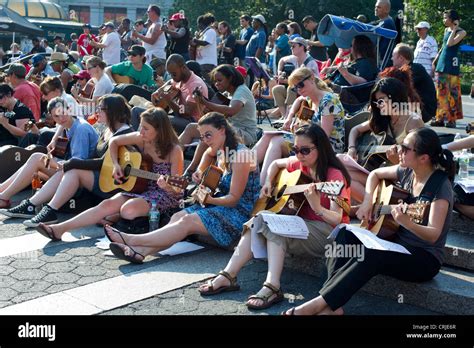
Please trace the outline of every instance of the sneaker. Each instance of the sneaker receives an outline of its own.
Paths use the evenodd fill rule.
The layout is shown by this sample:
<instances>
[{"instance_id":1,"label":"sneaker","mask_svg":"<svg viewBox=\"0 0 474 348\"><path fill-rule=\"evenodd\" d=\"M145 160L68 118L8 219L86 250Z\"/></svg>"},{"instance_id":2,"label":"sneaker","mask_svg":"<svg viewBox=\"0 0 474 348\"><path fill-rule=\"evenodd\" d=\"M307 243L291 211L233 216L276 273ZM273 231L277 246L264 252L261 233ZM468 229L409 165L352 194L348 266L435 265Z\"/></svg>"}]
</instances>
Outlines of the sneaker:
<instances>
[{"instance_id":1,"label":"sneaker","mask_svg":"<svg viewBox=\"0 0 474 348\"><path fill-rule=\"evenodd\" d=\"M27 199L23 200L20 204L15 207L8 209L4 209L0 210L0 214L2 214L8 217L15 218L24 218L26 219L31 218L35 216L35 205L34 205Z\"/></svg>"},{"instance_id":2,"label":"sneaker","mask_svg":"<svg viewBox=\"0 0 474 348\"><path fill-rule=\"evenodd\" d=\"M58 222L56 211L48 205L45 205L38 214L31 219L23 222L24 226L35 228L41 223L48 225L51 224Z\"/></svg>"}]
</instances>

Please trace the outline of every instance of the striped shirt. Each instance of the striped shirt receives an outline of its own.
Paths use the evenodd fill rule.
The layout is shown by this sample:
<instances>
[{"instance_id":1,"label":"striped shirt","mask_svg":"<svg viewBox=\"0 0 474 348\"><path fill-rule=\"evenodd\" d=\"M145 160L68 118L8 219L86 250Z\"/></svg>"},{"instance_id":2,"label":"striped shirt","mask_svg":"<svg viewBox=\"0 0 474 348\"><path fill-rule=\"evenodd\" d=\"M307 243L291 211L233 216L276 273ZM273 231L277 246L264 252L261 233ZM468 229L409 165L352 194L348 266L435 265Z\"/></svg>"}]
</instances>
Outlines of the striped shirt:
<instances>
[{"instance_id":1,"label":"striped shirt","mask_svg":"<svg viewBox=\"0 0 474 348\"><path fill-rule=\"evenodd\" d=\"M436 41L433 37L428 35L425 39L420 39L417 44L414 54L414 62L422 65L426 70L429 75L432 76L432 64L433 60L436 56L438 51L438 46Z\"/></svg>"}]
</instances>

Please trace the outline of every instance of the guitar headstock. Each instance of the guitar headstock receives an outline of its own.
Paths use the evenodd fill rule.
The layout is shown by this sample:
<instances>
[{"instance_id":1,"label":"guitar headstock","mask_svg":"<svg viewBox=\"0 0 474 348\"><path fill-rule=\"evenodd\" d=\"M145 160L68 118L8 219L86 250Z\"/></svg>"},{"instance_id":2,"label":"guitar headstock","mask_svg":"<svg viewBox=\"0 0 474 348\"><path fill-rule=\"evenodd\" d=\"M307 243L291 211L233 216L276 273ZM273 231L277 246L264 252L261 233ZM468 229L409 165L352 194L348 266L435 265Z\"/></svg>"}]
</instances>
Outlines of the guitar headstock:
<instances>
[{"instance_id":1,"label":"guitar headstock","mask_svg":"<svg viewBox=\"0 0 474 348\"><path fill-rule=\"evenodd\" d=\"M412 204L405 204L404 207L402 211L409 216L412 221L417 224L421 224L425 218L427 213L428 213L428 207L430 206L430 202L424 201L420 201Z\"/></svg>"},{"instance_id":2,"label":"guitar headstock","mask_svg":"<svg viewBox=\"0 0 474 348\"><path fill-rule=\"evenodd\" d=\"M329 196L336 196L340 195L342 190L344 187L344 183L341 181L333 181L329 182L325 182L319 183L316 184L318 191L319 191L328 195Z\"/></svg>"},{"instance_id":3,"label":"guitar headstock","mask_svg":"<svg viewBox=\"0 0 474 348\"><path fill-rule=\"evenodd\" d=\"M183 177L175 176L171 176L167 178L167 183L170 184L170 185L180 189L185 190L189 184L188 180Z\"/></svg>"}]
</instances>

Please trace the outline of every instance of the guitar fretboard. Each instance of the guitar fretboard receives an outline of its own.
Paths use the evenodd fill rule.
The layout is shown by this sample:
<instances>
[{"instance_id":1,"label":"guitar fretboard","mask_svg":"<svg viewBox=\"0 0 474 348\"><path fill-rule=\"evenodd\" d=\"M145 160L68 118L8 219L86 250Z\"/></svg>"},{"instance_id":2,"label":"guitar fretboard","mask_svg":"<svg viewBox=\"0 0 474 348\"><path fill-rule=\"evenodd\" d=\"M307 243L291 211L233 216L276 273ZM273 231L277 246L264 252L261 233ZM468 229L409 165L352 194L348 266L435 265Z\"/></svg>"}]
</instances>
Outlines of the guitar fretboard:
<instances>
[{"instance_id":1,"label":"guitar fretboard","mask_svg":"<svg viewBox=\"0 0 474 348\"><path fill-rule=\"evenodd\" d=\"M316 187L317 191L321 191L328 194L338 195L341 191L340 184L333 182L325 182L321 183L316 183ZM285 190L284 195L289 195L303 192L312 184L307 184L303 185L297 185L289 187L288 186Z\"/></svg>"},{"instance_id":2,"label":"guitar fretboard","mask_svg":"<svg viewBox=\"0 0 474 348\"><path fill-rule=\"evenodd\" d=\"M130 170L130 175L133 176L142 178L155 181L162 175L145 171L140 169L132 168ZM169 176L165 176L166 178Z\"/></svg>"}]
</instances>

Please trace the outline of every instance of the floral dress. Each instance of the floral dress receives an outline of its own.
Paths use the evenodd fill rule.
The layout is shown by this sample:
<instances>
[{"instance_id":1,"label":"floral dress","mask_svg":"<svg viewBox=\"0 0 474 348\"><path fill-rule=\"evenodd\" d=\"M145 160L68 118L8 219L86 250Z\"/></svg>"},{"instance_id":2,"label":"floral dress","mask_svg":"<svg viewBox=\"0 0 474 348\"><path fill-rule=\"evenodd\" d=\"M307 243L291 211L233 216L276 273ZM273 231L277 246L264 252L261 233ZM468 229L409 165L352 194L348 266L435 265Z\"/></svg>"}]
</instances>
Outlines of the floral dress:
<instances>
[{"instance_id":1,"label":"floral dress","mask_svg":"<svg viewBox=\"0 0 474 348\"><path fill-rule=\"evenodd\" d=\"M148 185L148 189L144 192L140 194L128 193L121 193L128 197L138 198L142 198L151 204L153 200L156 201L158 210L162 212L178 207L182 198L182 193L171 194L157 186L156 181L149 180ZM171 163L167 162L162 162L160 163L153 163L152 172L163 175L171 175Z\"/></svg>"},{"instance_id":2,"label":"floral dress","mask_svg":"<svg viewBox=\"0 0 474 348\"><path fill-rule=\"evenodd\" d=\"M200 204L195 204L185 209L186 212L190 214L195 213L199 216L201 220L208 232L217 243L223 247L227 247L240 238L244 223L249 220L255 203L259 197L260 188L259 171L250 172L244 193L235 207L216 206L210 205L203 208ZM222 197L229 193L233 173L231 167L230 171L225 171L218 186L219 191L214 197ZM238 150L246 147L240 144Z\"/></svg>"}]
</instances>

